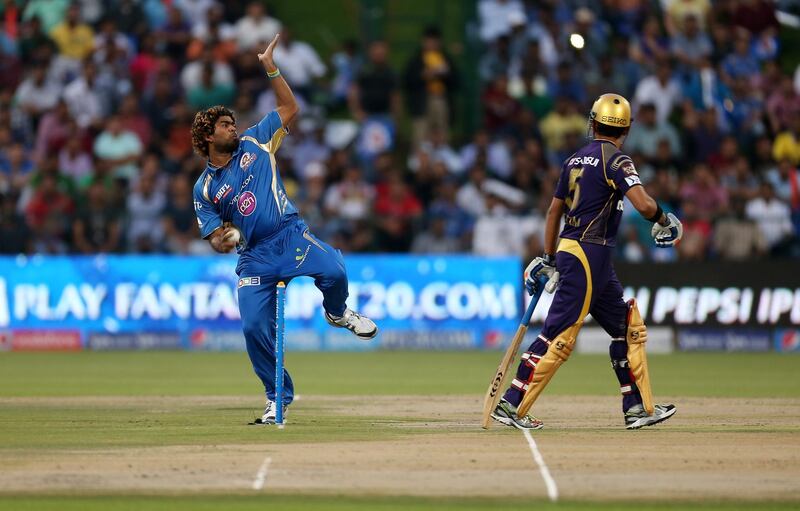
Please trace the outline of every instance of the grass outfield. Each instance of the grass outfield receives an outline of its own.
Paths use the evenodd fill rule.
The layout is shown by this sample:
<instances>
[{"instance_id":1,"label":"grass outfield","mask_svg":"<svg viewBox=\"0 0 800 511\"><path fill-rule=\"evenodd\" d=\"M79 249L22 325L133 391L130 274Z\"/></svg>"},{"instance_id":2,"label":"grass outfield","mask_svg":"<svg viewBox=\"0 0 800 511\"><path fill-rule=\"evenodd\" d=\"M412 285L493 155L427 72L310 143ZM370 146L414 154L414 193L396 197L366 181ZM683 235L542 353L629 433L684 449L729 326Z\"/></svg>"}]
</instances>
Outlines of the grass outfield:
<instances>
[{"instance_id":1,"label":"grass outfield","mask_svg":"<svg viewBox=\"0 0 800 511\"><path fill-rule=\"evenodd\" d=\"M498 433L491 436L470 425L454 425L452 417L406 413L418 403L434 407L457 401L473 412L469 399L479 400L502 354L481 352L288 353L287 360L301 398L290 414L288 427L281 432L243 425L261 410L260 390L245 353L194 353L180 352L104 353L0 353L0 509L107 510L144 509L196 510L215 509L363 509L464 510L509 509L508 499L459 498L459 494L437 497L368 495L343 489L336 495L304 495L302 491L279 490L256 495L241 485L228 491L213 487L192 490L72 491L59 490L3 490L3 474L29 459L53 460L65 472L93 467L93 458L70 465L72 453L113 452L131 453L139 449L188 449L192 452L229 445L270 452L317 444L388 445L430 436L438 430L443 439L464 433L466 438L518 442L520 436L512 430L492 429ZM746 398L756 404L760 398L800 398L800 374L797 357L774 354L676 354L650 356L652 378L657 395L693 398ZM617 384L605 356L576 355L563 367L547 391L549 395L596 401L614 396ZM797 440L800 426L790 421L729 423L719 430L700 424L681 425L677 422L658 432L711 436L763 434L786 435ZM720 502L716 499L693 498L683 503L636 504L635 509L796 509L799 502ZM577 509L600 510L630 508L631 503L567 501L552 505L537 501L536 509ZM536 433L548 448L582 432L559 430L557 426ZM615 424L612 430L598 428L598 438L613 442L620 428ZM251 480L264 454L245 464ZM486 473L485 485L496 484L493 473ZM397 396L398 406L384 410L394 400L388 396ZM379 405L367 406L372 395ZM348 413L357 406L359 413Z\"/></svg>"},{"instance_id":2,"label":"grass outfield","mask_svg":"<svg viewBox=\"0 0 800 511\"><path fill-rule=\"evenodd\" d=\"M81 352L77 353L0 353L0 396L62 396L227 395L258 394L259 386L245 353L141 352L122 353L107 352ZM288 353L287 366L295 380L297 393L324 395L445 395L482 394L502 354L498 352L391 352L337 353ZM657 394L677 396L729 397L800 397L800 359L792 355L768 354L684 354L650 355L651 377ZM548 394L573 395L607 395L614 392L617 385L606 355L575 355L563 367L547 390Z\"/></svg>"}]
</instances>

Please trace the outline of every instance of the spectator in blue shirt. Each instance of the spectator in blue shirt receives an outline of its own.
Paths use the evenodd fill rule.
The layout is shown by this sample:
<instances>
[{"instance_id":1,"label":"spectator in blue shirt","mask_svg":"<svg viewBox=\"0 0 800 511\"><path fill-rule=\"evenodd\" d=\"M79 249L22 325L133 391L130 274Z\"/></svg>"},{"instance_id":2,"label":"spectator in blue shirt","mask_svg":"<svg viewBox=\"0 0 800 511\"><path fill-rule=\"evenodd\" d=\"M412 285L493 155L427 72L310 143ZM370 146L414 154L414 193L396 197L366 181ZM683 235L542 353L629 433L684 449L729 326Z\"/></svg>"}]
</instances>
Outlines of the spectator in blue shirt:
<instances>
[{"instance_id":1,"label":"spectator in blue shirt","mask_svg":"<svg viewBox=\"0 0 800 511\"><path fill-rule=\"evenodd\" d=\"M726 108L727 118L732 132L738 135L740 142L748 142L765 131L765 126L761 119L764 108L762 102L753 92L748 79L743 76L734 81L732 86L733 96L731 100L726 102Z\"/></svg>"},{"instance_id":2,"label":"spectator in blue shirt","mask_svg":"<svg viewBox=\"0 0 800 511\"><path fill-rule=\"evenodd\" d=\"M734 52L728 55L722 63L722 69L727 80L734 80L742 77L750 79L756 79L760 72L759 62L752 53L749 33L741 29L738 33L733 46Z\"/></svg>"},{"instance_id":3,"label":"spectator in blue shirt","mask_svg":"<svg viewBox=\"0 0 800 511\"><path fill-rule=\"evenodd\" d=\"M713 49L711 41L708 35L701 30L699 22L696 16L692 15L687 15L685 19L683 29L680 33L676 34L672 41L672 53L681 65L681 70L685 71L690 68L698 65L701 60L711 56Z\"/></svg>"},{"instance_id":4,"label":"spectator in blue shirt","mask_svg":"<svg viewBox=\"0 0 800 511\"><path fill-rule=\"evenodd\" d=\"M683 97L691 102L695 109L702 110L713 108L722 109L724 104L725 100L730 98L730 90L721 77L709 59L703 59L700 63L698 67L694 67L683 82Z\"/></svg>"}]
</instances>

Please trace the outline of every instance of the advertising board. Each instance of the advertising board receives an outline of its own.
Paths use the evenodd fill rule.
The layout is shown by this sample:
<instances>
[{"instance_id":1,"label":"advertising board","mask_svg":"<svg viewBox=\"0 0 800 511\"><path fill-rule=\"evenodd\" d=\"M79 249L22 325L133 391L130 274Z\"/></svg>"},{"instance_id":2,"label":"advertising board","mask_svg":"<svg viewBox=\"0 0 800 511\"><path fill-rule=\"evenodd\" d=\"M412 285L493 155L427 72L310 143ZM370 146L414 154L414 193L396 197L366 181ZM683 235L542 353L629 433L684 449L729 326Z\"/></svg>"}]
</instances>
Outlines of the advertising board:
<instances>
[{"instance_id":1,"label":"advertising board","mask_svg":"<svg viewBox=\"0 0 800 511\"><path fill-rule=\"evenodd\" d=\"M11 331L11 350L15 345L16 331L37 332L72 331L86 348L99 350L118 349L245 349L241 333L234 256L205 257L119 256L78 257L35 257L0 258L0 331ZM341 330L331 329L322 316L322 296L311 278L294 279L287 288L286 323L288 349L304 350L349 349L460 349L481 347L494 332L516 329L522 298L520 263L516 258L485 259L466 256L430 257L380 256L349 256L347 260L350 283L348 305L378 322L382 333L377 343L366 343ZM23 341L28 345L49 346L45 340Z\"/></svg>"},{"instance_id":2,"label":"advertising board","mask_svg":"<svg viewBox=\"0 0 800 511\"><path fill-rule=\"evenodd\" d=\"M244 350L244 340L240 328L235 256L181 257L171 256L21 257L0 257L0 350L68 349L125 350L157 349ZM287 348L293 350L503 349L514 333L526 297L522 288L520 259L460 256L350 255L346 259L350 283L348 305L376 321L382 330L375 342L365 343L345 331L329 328L322 315L322 296L310 278L297 278L288 285L286 309ZM625 286L625 298L635 297L651 332L652 350L667 351L674 338L680 350L736 350L759 351L770 345L787 352L800 327L800 275L790 262L773 261L754 274L751 265L727 263L616 265L618 276ZM606 336L588 316L577 349L586 352L605 351ZM550 307L552 295L544 294L533 317L530 333L536 334Z\"/></svg>"}]
</instances>

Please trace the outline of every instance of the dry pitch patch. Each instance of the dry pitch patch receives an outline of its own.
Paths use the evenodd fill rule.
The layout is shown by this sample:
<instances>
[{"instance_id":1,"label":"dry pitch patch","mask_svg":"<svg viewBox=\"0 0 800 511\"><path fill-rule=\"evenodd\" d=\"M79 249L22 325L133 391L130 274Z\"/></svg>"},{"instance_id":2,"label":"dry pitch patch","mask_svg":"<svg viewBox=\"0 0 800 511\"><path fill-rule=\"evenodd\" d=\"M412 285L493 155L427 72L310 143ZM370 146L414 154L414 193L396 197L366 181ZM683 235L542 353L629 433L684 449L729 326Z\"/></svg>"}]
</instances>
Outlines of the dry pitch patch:
<instances>
[{"instance_id":1,"label":"dry pitch patch","mask_svg":"<svg viewBox=\"0 0 800 511\"><path fill-rule=\"evenodd\" d=\"M192 493L202 491L218 493L251 493L260 468L263 473L263 492L348 495L481 496L494 497L511 483L519 496L546 498L545 486L521 432L497 425L487 432L478 428L480 403L478 396L437 398L405 396L305 397L295 405L285 431L259 427L264 443L231 443L145 447L109 447L80 449L0 448L0 493ZM691 500L795 500L800 498L800 399L677 398L678 413L665 424L638 431L624 431L616 397L543 397L535 411L547 423L547 429L533 433L564 499L614 500L669 497ZM252 397L206 397L64 398L0 398L0 408L6 405L61 406L93 408L135 407L146 413L168 414L178 406L201 409L252 405ZM367 436L374 430L377 439L337 441L319 437L299 442L274 441L293 427L292 421L308 420L311 409L316 420L337 416L363 419Z\"/></svg>"}]
</instances>

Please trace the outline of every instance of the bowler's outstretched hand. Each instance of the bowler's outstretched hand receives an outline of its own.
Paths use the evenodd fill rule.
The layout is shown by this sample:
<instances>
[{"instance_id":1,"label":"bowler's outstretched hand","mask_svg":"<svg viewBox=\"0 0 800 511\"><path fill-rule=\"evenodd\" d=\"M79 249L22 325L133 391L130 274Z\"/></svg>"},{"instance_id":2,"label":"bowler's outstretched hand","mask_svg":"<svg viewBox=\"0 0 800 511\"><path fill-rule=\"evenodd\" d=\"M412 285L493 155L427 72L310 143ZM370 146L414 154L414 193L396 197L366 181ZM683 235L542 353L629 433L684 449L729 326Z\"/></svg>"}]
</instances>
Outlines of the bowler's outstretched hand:
<instances>
[{"instance_id":1,"label":"bowler's outstretched hand","mask_svg":"<svg viewBox=\"0 0 800 511\"><path fill-rule=\"evenodd\" d=\"M276 34L276 35L266 48L263 53L258 53L258 59L264 67L268 72L273 72L276 68L273 57L273 53L276 46L279 40L280 34Z\"/></svg>"}]
</instances>

